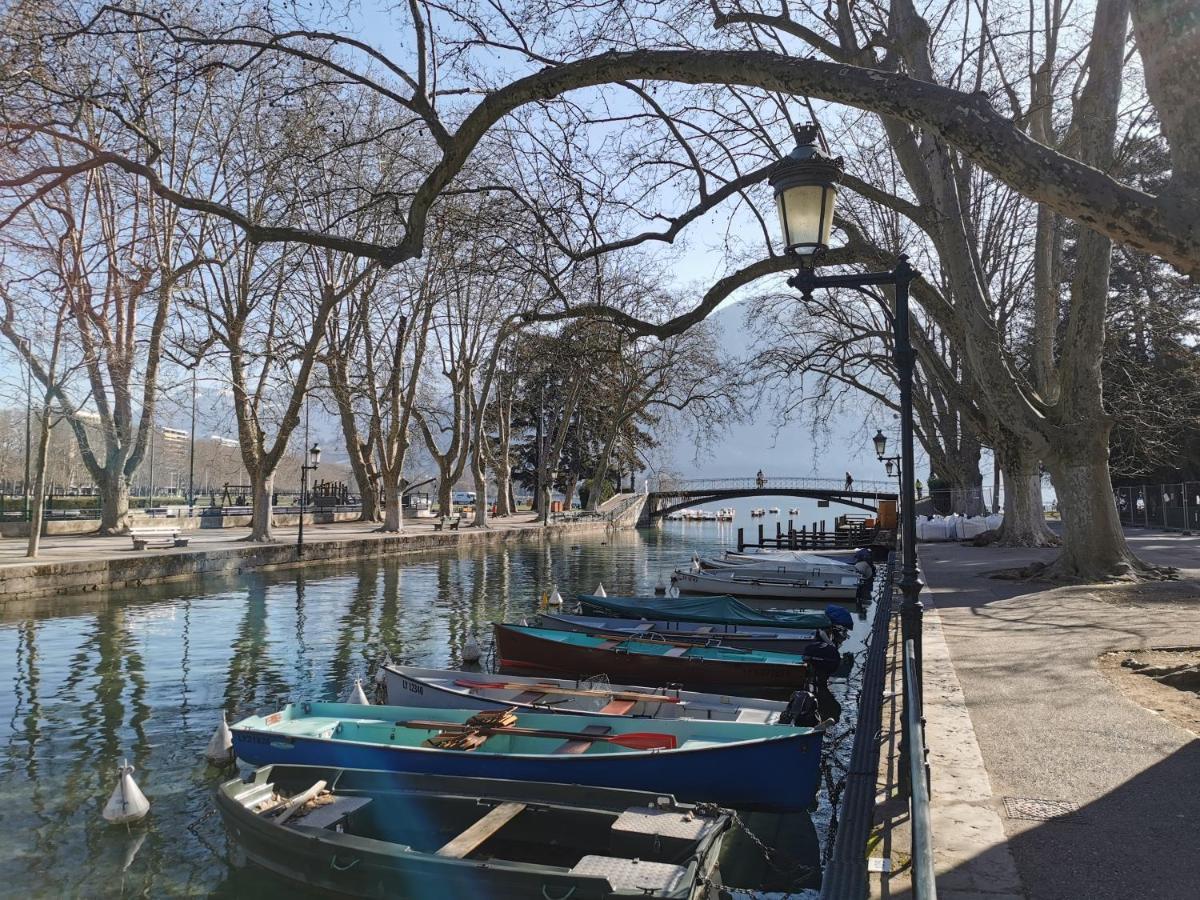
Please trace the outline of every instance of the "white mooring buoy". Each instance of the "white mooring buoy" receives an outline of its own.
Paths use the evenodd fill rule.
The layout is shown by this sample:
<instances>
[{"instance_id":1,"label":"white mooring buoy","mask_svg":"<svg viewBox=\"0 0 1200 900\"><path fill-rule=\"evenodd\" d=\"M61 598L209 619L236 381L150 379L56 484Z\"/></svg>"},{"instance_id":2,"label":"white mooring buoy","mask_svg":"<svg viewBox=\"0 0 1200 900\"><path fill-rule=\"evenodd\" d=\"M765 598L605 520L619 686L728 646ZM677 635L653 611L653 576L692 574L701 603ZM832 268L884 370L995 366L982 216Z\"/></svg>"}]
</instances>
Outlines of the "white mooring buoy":
<instances>
[{"instance_id":1,"label":"white mooring buoy","mask_svg":"<svg viewBox=\"0 0 1200 900\"><path fill-rule=\"evenodd\" d=\"M473 663L479 661L483 655L482 650L476 636L475 630L472 628L468 630L461 654L461 657L464 662Z\"/></svg>"},{"instance_id":2,"label":"white mooring buoy","mask_svg":"<svg viewBox=\"0 0 1200 900\"><path fill-rule=\"evenodd\" d=\"M549 606L555 607L559 607L563 605L563 599L557 588L556 584L552 590L547 602Z\"/></svg>"},{"instance_id":3,"label":"white mooring buoy","mask_svg":"<svg viewBox=\"0 0 1200 900\"><path fill-rule=\"evenodd\" d=\"M224 711L222 711L221 719L210 740L205 751L205 758L209 763L219 766L227 765L233 761L234 757L231 734Z\"/></svg>"},{"instance_id":4,"label":"white mooring buoy","mask_svg":"<svg viewBox=\"0 0 1200 900\"><path fill-rule=\"evenodd\" d=\"M659 578L654 587L654 592L656 596L664 596L667 592L667 587L662 578L661 573L660 572Z\"/></svg>"},{"instance_id":5,"label":"white mooring buoy","mask_svg":"<svg viewBox=\"0 0 1200 900\"><path fill-rule=\"evenodd\" d=\"M364 705L371 705L363 689L362 684L360 679L355 679L355 685L350 698L349 702L353 704Z\"/></svg>"},{"instance_id":6,"label":"white mooring buoy","mask_svg":"<svg viewBox=\"0 0 1200 900\"><path fill-rule=\"evenodd\" d=\"M596 589L593 596L602 597L607 597L607 594L601 581Z\"/></svg>"},{"instance_id":7,"label":"white mooring buoy","mask_svg":"<svg viewBox=\"0 0 1200 900\"><path fill-rule=\"evenodd\" d=\"M141 820L149 811L150 803L131 777L135 767L128 764L126 759L118 769L119 776L118 783L103 810L102 817L111 824L128 824Z\"/></svg>"}]
</instances>

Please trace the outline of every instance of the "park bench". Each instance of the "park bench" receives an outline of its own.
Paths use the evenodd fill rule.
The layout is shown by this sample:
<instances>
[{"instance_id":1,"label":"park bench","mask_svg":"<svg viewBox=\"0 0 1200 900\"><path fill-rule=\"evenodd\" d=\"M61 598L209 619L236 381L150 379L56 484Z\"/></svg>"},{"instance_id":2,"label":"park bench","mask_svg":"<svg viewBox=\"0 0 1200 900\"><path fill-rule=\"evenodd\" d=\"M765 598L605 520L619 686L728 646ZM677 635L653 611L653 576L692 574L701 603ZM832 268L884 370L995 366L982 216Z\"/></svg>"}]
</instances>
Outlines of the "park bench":
<instances>
[{"instance_id":1,"label":"park bench","mask_svg":"<svg viewBox=\"0 0 1200 900\"><path fill-rule=\"evenodd\" d=\"M151 546L158 547L187 547L190 539L186 536L180 536L179 531L175 529L162 528L152 529L142 528L144 529L131 529L130 534L133 545L133 549L139 551L144 550Z\"/></svg>"},{"instance_id":2,"label":"park bench","mask_svg":"<svg viewBox=\"0 0 1200 900\"><path fill-rule=\"evenodd\" d=\"M461 518L460 516L444 516L439 520L434 522L434 531L440 531L444 529L453 531L459 529Z\"/></svg>"}]
</instances>

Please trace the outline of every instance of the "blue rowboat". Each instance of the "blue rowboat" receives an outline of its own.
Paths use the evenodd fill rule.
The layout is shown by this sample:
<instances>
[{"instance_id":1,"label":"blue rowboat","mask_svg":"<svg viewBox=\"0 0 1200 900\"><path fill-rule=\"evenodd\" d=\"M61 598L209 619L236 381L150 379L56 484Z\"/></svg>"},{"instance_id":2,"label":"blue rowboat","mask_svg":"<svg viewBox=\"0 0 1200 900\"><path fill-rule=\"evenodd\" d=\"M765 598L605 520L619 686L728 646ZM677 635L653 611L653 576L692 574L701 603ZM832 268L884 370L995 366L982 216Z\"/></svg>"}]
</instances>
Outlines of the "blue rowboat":
<instances>
[{"instance_id":1,"label":"blue rowboat","mask_svg":"<svg viewBox=\"0 0 1200 900\"><path fill-rule=\"evenodd\" d=\"M757 609L741 602L731 595L695 597L604 597L582 594L577 597L582 614L666 621L809 629L825 629L831 625L830 612L804 611L774 611ZM834 623L841 625L853 625L852 619L839 608L839 616L844 616L846 621Z\"/></svg>"},{"instance_id":2,"label":"blue rowboat","mask_svg":"<svg viewBox=\"0 0 1200 900\"><path fill-rule=\"evenodd\" d=\"M477 711L302 702L266 716L251 716L232 726L233 748L238 758L255 766L279 763L578 784L665 792L683 799L780 812L804 810L811 804L818 786L823 729L698 720L654 721L598 716L585 719L544 714L519 714L512 733L500 728L474 732L489 734L475 749L439 749L426 742L440 732L463 733ZM648 732L668 737L674 749L630 749L614 741L633 742Z\"/></svg>"}]
</instances>

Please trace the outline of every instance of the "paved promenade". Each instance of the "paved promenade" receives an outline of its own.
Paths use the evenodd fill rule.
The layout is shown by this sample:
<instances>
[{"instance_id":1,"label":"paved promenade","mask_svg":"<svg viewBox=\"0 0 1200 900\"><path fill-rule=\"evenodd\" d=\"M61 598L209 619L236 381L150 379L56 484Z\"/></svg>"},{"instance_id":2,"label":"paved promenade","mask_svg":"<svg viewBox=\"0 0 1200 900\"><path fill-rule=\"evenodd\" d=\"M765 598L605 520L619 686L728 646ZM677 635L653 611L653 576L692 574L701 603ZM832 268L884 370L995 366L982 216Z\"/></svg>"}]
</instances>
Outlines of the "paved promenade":
<instances>
[{"instance_id":1,"label":"paved promenade","mask_svg":"<svg viewBox=\"0 0 1200 900\"><path fill-rule=\"evenodd\" d=\"M1043 583L1002 581L986 577L986 573L1053 557L1053 552L927 544L919 549L927 584L926 696L939 893L941 900L1076 900L1192 900L1200 895L1200 738L1127 698L1096 662L1105 651L1200 644L1200 538L1130 530L1130 545L1147 561L1181 568L1181 581L1149 584L1052 588ZM876 888L876 896L905 896L901 878Z\"/></svg>"},{"instance_id":2,"label":"paved promenade","mask_svg":"<svg viewBox=\"0 0 1200 900\"><path fill-rule=\"evenodd\" d=\"M37 562L68 562L133 557L160 557L165 554L230 549L245 545L244 540L250 533L249 527L214 529L198 529L186 531L190 546L183 550L150 549L135 552L130 536L66 535L43 537ZM393 535L382 535L376 523L344 522L338 523L305 525L305 542L374 540ZM31 561L25 557L27 538L0 538L0 567L27 564ZM501 519L493 519L488 523L493 530L536 529L541 527L540 519L532 513L522 513ZM434 534L434 519L405 519L404 534ZM297 529L294 525L275 528L276 543L294 545L297 539ZM163 519L160 527L171 527L171 519ZM462 532L476 531L464 522Z\"/></svg>"}]
</instances>

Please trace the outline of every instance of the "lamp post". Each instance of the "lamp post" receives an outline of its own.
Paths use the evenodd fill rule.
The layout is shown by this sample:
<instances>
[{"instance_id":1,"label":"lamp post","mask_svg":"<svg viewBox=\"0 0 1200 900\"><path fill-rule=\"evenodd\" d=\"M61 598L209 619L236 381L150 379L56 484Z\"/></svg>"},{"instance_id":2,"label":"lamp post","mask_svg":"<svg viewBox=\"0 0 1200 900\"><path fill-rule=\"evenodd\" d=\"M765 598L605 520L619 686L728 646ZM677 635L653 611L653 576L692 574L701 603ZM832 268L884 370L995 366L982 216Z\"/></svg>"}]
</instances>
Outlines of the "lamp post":
<instances>
[{"instance_id":1,"label":"lamp post","mask_svg":"<svg viewBox=\"0 0 1200 900\"><path fill-rule=\"evenodd\" d=\"M560 474L558 469L554 469L548 473L549 484L547 486L543 500L543 518L542 523L544 528L549 525L549 512L552 501L554 486L558 479Z\"/></svg>"},{"instance_id":2,"label":"lamp post","mask_svg":"<svg viewBox=\"0 0 1200 900\"><path fill-rule=\"evenodd\" d=\"M314 443L307 453L307 462L302 461L301 474L300 511L297 544L297 558L303 558L305 501L306 497L308 480L308 473L317 469L319 465L321 450L318 443Z\"/></svg>"},{"instance_id":3,"label":"lamp post","mask_svg":"<svg viewBox=\"0 0 1200 900\"><path fill-rule=\"evenodd\" d=\"M197 373L194 365L192 371L191 400L191 416L189 446L188 493L188 517L194 515L195 498L194 487L195 438L197 388Z\"/></svg>"},{"instance_id":4,"label":"lamp post","mask_svg":"<svg viewBox=\"0 0 1200 900\"><path fill-rule=\"evenodd\" d=\"M886 473L890 477L903 471L900 456L886 456L886 451L887 439L881 429L877 429L877 435L872 439L874 445L878 460L884 463Z\"/></svg>"},{"instance_id":5,"label":"lamp post","mask_svg":"<svg viewBox=\"0 0 1200 900\"><path fill-rule=\"evenodd\" d=\"M912 395L915 355L909 339L909 285L918 274L901 254L891 272L823 275L815 274L822 254L827 248L832 226L837 187L842 177L843 160L831 157L817 146L818 129L812 125L796 129L797 147L776 165L769 179L774 192L786 249L798 258L798 272L787 282L808 299L816 288L846 288L861 290L873 286L892 286L896 303L889 317L893 328L894 354L900 397L901 453L894 461L900 462L900 481L902 560L900 587L902 594L902 629L904 641L913 640L919 694L921 681L921 629L922 607L919 596L923 586L918 576L915 548L915 509ZM881 431L875 437L877 453L882 458L887 442Z\"/></svg>"}]
</instances>

